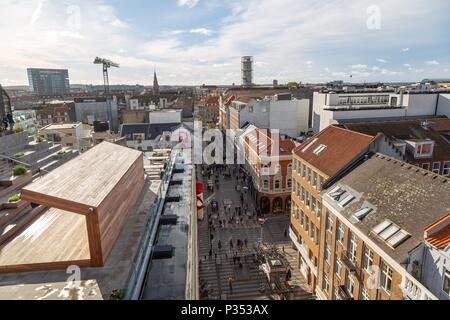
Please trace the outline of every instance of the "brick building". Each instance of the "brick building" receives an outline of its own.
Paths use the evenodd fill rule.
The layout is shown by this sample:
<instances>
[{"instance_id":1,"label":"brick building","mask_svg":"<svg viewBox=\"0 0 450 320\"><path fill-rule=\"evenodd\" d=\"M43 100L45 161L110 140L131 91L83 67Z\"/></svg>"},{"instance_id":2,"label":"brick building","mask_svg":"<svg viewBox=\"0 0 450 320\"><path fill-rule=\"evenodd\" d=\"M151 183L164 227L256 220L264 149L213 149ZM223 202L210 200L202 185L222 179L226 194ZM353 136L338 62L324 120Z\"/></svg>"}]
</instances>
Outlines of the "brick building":
<instances>
[{"instance_id":1,"label":"brick building","mask_svg":"<svg viewBox=\"0 0 450 320\"><path fill-rule=\"evenodd\" d=\"M249 184L250 191L262 213L279 213L290 212L291 208L292 172L292 150L296 147L295 143L291 140L279 135L274 131L254 127L254 129L246 132L241 138L243 144L243 148L245 160L245 169L251 181Z\"/></svg>"},{"instance_id":2,"label":"brick building","mask_svg":"<svg viewBox=\"0 0 450 320\"><path fill-rule=\"evenodd\" d=\"M384 150L394 156L399 156L394 149L390 148L382 135L374 137L354 132L334 126L330 126L305 142L293 151L293 170L292 211L290 237L298 251L298 266L313 291L316 287L318 274L319 252L322 206L321 192L324 186L350 170L354 164L373 150Z\"/></svg>"},{"instance_id":3,"label":"brick building","mask_svg":"<svg viewBox=\"0 0 450 320\"><path fill-rule=\"evenodd\" d=\"M418 274L407 270L414 270L417 263L412 254L424 242L424 230L431 224L447 215L450 207L450 180L446 178L378 153L363 160L347 175L331 184L321 193L323 202L319 256L317 296L322 299L347 300L401 300L405 299L422 300L436 299L435 295L419 280Z\"/></svg>"},{"instance_id":4,"label":"brick building","mask_svg":"<svg viewBox=\"0 0 450 320\"><path fill-rule=\"evenodd\" d=\"M383 121L359 123L348 123L344 125L347 129L373 136L382 133L389 138L390 142L404 155L406 162L441 175L450 176L450 119L444 118L437 118L429 120L422 119L414 120L388 121Z\"/></svg>"}]
</instances>

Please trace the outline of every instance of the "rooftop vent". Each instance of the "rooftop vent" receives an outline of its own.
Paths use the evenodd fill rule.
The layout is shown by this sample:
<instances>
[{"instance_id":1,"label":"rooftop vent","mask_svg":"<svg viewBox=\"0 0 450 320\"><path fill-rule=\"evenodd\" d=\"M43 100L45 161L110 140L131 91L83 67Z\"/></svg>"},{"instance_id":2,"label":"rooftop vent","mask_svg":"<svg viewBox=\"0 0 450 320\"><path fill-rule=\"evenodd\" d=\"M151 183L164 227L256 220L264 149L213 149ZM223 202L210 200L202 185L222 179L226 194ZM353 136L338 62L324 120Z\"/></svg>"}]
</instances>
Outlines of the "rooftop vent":
<instances>
[{"instance_id":1,"label":"rooftop vent","mask_svg":"<svg viewBox=\"0 0 450 320\"><path fill-rule=\"evenodd\" d=\"M365 207L356 212L353 216L354 217L360 221L362 221L367 215L373 211L373 209L371 208Z\"/></svg>"},{"instance_id":2,"label":"rooftop vent","mask_svg":"<svg viewBox=\"0 0 450 320\"><path fill-rule=\"evenodd\" d=\"M176 215L170 214L172 215L162 215L160 219L160 225L176 225L177 223L178 217Z\"/></svg>"}]
</instances>

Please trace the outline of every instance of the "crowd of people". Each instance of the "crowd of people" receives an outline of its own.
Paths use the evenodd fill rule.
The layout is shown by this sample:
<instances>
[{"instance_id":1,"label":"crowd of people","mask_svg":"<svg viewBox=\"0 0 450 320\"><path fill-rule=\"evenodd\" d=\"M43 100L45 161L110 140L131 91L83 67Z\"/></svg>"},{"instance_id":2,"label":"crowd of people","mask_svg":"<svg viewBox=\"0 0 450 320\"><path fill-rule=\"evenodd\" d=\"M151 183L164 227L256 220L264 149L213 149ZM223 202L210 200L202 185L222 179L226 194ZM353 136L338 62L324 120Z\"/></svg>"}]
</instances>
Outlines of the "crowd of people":
<instances>
[{"instance_id":1,"label":"crowd of people","mask_svg":"<svg viewBox=\"0 0 450 320\"><path fill-rule=\"evenodd\" d=\"M8 112L8 113L3 116L2 121L2 127L4 131L7 131L8 129L12 131L15 123L13 118L12 114Z\"/></svg>"}]
</instances>

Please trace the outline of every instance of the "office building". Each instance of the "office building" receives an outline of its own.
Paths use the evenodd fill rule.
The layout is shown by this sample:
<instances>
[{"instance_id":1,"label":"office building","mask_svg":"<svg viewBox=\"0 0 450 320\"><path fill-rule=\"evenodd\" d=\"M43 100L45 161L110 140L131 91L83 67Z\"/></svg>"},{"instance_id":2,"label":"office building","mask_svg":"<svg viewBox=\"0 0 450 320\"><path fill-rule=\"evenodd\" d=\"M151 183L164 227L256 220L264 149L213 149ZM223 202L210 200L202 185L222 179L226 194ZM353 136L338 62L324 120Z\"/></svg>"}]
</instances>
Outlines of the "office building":
<instances>
[{"instance_id":1,"label":"office building","mask_svg":"<svg viewBox=\"0 0 450 320\"><path fill-rule=\"evenodd\" d=\"M70 93L70 89L69 74L67 69L46 69L29 68L27 71L29 83L30 90L31 94L39 96L62 96L66 94Z\"/></svg>"}]
</instances>

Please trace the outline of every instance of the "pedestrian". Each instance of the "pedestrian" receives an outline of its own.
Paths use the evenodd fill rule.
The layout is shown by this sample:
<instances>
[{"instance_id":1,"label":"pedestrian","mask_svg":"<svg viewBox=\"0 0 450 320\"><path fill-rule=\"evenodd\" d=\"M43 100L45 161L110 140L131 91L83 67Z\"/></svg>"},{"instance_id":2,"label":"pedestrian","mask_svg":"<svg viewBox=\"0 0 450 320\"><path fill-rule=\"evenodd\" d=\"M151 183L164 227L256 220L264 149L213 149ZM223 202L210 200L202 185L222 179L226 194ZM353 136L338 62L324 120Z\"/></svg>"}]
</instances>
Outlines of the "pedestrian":
<instances>
[{"instance_id":1,"label":"pedestrian","mask_svg":"<svg viewBox=\"0 0 450 320\"><path fill-rule=\"evenodd\" d=\"M287 229L284 229L284 237L287 238L288 234Z\"/></svg>"},{"instance_id":2,"label":"pedestrian","mask_svg":"<svg viewBox=\"0 0 450 320\"><path fill-rule=\"evenodd\" d=\"M233 249L233 241L234 240L230 239L230 249Z\"/></svg>"},{"instance_id":3,"label":"pedestrian","mask_svg":"<svg viewBox=\"0 0 450 320\"><path fill-rule=\"evenodd\" d=\"M222 244L220 240L218 242L218 249L221 250L222 248Z\"/></svg>"},{"instance_id":4,"label":"pedestrian","mask_svg":"<svg viewBox=\"0 0 450 320\"><path fill-rule=\"evenodd\" d=\"M211 261L212 255L212 249L210 249L209 252L209 257Z\"/></svg>"},{"instance_id":5,"label":"pedestrian","mask_svg":"<svg viewBox=\"0 0 450 320\"><path fill-rule=\"evenodd\" d=\"M237 257L233 256L233 265L237 264L236 263L236 258Z\"/></svg>"},{"instance_id":6,"label":"pedestrian","mask_svg":"<svg viewBox=\"0 0 450 320\"><path fill-rule=\"evenodd\" d=\"M244 241L246 249L248 245L248 240L246 239Z\"/></svg>"},{"instance_id":7,"label":"pedestrian","mask_svg":"<svg viewBox=\"0 0 450 320\"><path fill-rule=\"evenodd\" d=\"M217 262L217 253L215 253L215 259Z\"/></svg>"},{"instance_id":8,"label":"pedestrian","mask_svg":"<svg viewBox=\"0 0 450 320\"><path fill-rule=\"evenodd\" d=\"M230 277L228 280L230 292L231 294L233 290L233 278Z\"/></svg>"}]
</instances>

